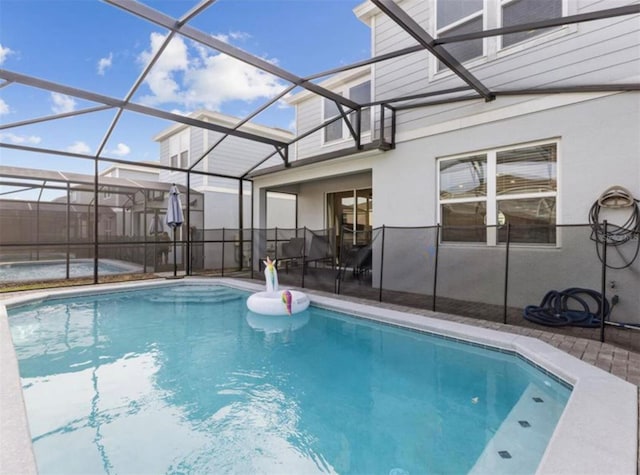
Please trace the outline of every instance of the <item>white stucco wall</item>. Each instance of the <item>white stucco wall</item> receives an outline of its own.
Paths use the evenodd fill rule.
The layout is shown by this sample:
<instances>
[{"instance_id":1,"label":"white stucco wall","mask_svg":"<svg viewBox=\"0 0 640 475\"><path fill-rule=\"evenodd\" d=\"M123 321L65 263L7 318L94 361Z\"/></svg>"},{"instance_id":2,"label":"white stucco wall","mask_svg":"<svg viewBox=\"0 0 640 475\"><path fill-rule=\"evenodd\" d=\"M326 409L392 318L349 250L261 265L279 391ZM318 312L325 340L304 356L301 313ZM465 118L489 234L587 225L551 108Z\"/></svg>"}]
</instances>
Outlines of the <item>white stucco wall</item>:
<instances>
[{"instance_id":1,"label":"white stucco wall","mask_svg":"<svg viewBox=\"0 0 640 475\"><path fill-rule=\"evenodd\" d=\"M622 185L640 198L640 93L531 97L523 103L487 114L446 122L420 131L421 138L411 139L418 134L415 130L399 127L397 148L392 151L344 158L293 169L255 179L256 188L299 183L299 224L320 229L324 224L325 192L338 191L342 179L345 187L359 187L347 175L371 171L374 210L373 214L374 226L435 226L438 206L437 187L437 159L441 157L550 139L558 139L558 188L557 219L559 224L588 224L588 210L603 191L613 185ZM558 247L543 249L539 246L521 246L513 251L511 264L510 305L537 304L547 290L579 286L600 290L601 267L586 227L581 232L566 229L560 237ZM497 304L501 303L504 281L504 247L490 248L483 244L441 245L439 268L439 272L438 295ZM615 293L621 297L612 318L625 321L639 321L640 296L636 288L640 271L640 261L632 269L608 271L607 279L615 281L615 290L607 294L609 298ZM400 262L395 267L385 258L385 288L405 289L409 282L413 291L429 293L432 285L423 268L418 269L422 277L412 280ZM394 255L389 239L385 247L385 256ZM323 182L325 178L340 176L340 180ZM256 192L256 210L261 205ZM374 283L378 279L374 268Z\"/></svg>"}]
</instances>

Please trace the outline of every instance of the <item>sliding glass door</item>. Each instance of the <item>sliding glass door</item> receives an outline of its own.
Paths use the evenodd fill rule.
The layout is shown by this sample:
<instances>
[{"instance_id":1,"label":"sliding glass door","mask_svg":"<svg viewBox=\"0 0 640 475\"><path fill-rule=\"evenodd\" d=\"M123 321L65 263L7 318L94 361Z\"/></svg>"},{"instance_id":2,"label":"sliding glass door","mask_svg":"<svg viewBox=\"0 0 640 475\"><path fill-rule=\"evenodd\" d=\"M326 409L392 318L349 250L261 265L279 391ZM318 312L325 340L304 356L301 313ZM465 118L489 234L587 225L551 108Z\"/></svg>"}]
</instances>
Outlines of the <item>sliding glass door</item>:
<instances>
[{"instance_id":1,"label":"sliding glass door","mask_svg":"<svg viewBox=\"0 0 640 475\"><path fill-rule=\"evenodd\" d=\"M372 188L352 190L327 194L327 225L336 231L336 254L339 259L341 242L344 248L356 246L362 246L370 244L373 224L372 219L373 206L372 199Z\"/></svg>"}]
</instances>

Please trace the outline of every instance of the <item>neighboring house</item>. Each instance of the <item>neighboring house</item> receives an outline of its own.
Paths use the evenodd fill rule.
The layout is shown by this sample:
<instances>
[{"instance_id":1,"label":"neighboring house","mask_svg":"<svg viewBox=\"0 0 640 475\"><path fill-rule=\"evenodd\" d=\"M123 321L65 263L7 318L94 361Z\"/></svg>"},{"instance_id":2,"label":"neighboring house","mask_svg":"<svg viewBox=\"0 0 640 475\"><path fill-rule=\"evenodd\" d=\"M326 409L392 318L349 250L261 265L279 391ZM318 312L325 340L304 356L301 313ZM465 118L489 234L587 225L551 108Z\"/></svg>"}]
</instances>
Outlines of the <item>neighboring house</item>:
<instances>
[{"instance_id":1,"label":"neighboring house","mask_svg":"<svg viewBox=\"0 0 640 475\"><path fill-rule=\"evenodd\" d=\"M192 171L189 175L189 188L200 193L202 203L191 199L191 206L201 206L205 210L203 221L192 224L191 240L195 241L208 240L222 240L222 230L227 241L239 238L240 217L239 180L225 177L236 176L238 171L251 169L255 164L256 157L269 154L274 149L262 143L236 139L232 137L223 138L224 134L182 124L176 124L160 132L153 139L160 144L160 165ZM194 265L195 270L201 267L212 269L221 268L223 258L228 266L231 262L240 264L241 256L240 248L235 244L229 244L222 253L220 243L211 243L206 245L195 244L193 250L199 264ZM270 226L296 228L295 196L287 193L269 193L270 213ZM249 122L242 126L242 131L285 142L291 141L295 136L290 132ZM188 116L231 128L241 119L216 112L200 110ZM242 213L244 217L242 224L243 229L251 227L251 185L249 181L243 181ZM187 185L187 173L180 171L160 170L158 178L162 181ZM249 264L250 254L247 250L243 262L244 266ZM200 175L197 171L215 173L222 176ZM269 163L277 163L280 158L275 158ZM206 153L214 146L212 153Z\"/></svg>"},{"instance_id":2,"label":"neighboring house","mask_svg":"<svg viewBox=\"0 0 640 475\"><path fill-rule=\"evenodd\" d=\"M398 110L395 119L395 148L369 146L355 153L344 120L301 139L296 146L296 163L289 170L279 166L252 174L254 189L255 227L265 227L268 213L267 192L287 191L298 195L297 225L314 229L335 227L338 238L342 225L359 232L382 226L449 226L440 237L441 251L451 269L501 248L506 235L493 229L452 229L456 226L503 226L506 222L520 227L513 240L531 249L531 262L549 258L561 248L561 238L554 232L540 232L534 225L587 224L590 207L603 191L614 184L624 186L640 199L640 91L500 95L494 100L474 99ZM636 14L529 32L454 43L449 49L479 80L500 91L579 85L639 83L640 79L640 18ZM404 0L397 3L434 38L534 21L542 17L572 15L612 7L607 1L469 0L461 3L447 0ZM465 84L425 50L332 77L319 84L363 103L457 88ZM416 41L372 4L367 2L353 10L370 28L373 57L415 45ZM336 114L335 103L303 91L288 100L296 109L297 132L301 135ZM450 289L465 285L470 300L502 295L500 279L488 279L460 271ZM373 107L363 125L363 143L379 139L380 107ZM551 273L536 279L537 296L556 286ZM598 286L598 277L578 274L575 285ZM585 250L592 259L596 254L586 236ZM628 312L640 305L637 294L635 303L625 303ZM527 294L518 304L534 303ZM384 284L393 288L394 278ZM440 291L447 294L446 282ZM394 254L385 248L385 256Z\"/></svg>"},{"instance_id":3,"label":"neighboring house","mask_svg":"<svg viewBox=\"0 0 640 475\"><path fill-rule=\"evenodd\" d=\"M223 177L198 174L198 171L209 172L233 176L236 170L249 169L253 166L255 158L273 150L263 144L244 140L240 143L232 138L223 141L216 145L225 134L180 124L176 124L158 133L153 139L160 144L160 165L187 170L191 168L197 173L192 173L190 179L190 188L203 194L206 212L203 225L205 229L238 228L239 224L238 212L239 204L238 197L239 185L237 180ZM295 227L295 217L291 216L290 196L274 194L270 201L274 209L272 225ZM249 122L242 126L241 130L266 137L288 142L294 138L292 133L281 129L273 128ZM200 110L188 115L191 117L231 128L241 119L216 112ZM165 170L160 170L159 179L164 182L187 184L187 173ZM250 227L251 197L250 182L245 182L243 188L243 214L247 217L242 227ZM204 157L205 153L216 144L213 152Z\"/></svg>"}]
</instances>

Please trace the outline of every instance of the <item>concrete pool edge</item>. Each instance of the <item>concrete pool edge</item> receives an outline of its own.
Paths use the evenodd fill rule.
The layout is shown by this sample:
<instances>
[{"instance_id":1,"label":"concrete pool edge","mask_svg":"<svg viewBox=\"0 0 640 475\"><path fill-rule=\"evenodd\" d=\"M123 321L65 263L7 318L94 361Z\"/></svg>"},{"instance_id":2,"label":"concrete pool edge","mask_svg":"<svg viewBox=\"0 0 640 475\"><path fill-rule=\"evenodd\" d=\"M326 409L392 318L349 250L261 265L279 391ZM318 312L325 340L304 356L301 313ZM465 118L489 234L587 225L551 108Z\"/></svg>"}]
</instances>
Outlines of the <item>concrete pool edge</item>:
<instances>
[{"instance_id":1,"label":"concrete pool edge","mask_svg":"<svg viewBox=\"0 0 640 475\"><path fill-rule=\"evenodd\" d=\"M395 310L318 295L311 291L307 293L314 305L394 325L402 326L514 351L572 384L574 389L536 473L600 473L635 474L637 466L638 407L636 386L580 360L548 344L533 338ZM37 473L20 382L17 360L8 325L7 308L51 298L71 297L76 295L101 293L189 283L220 284L247 291L262 291L264 285L226 278L188 278L181 281L163 280L132 282L30 292L0 301L0 412L2 416L2 427L0 431L0 473Z\"/></svg>"}]
</instances>

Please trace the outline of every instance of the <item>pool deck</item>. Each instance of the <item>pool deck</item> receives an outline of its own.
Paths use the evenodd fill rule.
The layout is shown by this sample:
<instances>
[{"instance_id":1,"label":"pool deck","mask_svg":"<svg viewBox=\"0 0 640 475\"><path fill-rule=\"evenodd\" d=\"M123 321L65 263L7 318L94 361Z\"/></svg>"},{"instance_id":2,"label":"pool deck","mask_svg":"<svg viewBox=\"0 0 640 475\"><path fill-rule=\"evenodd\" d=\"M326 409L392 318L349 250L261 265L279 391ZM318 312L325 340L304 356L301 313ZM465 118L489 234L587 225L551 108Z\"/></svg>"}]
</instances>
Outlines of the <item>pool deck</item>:
<instances>
[{"instance_id":1,"label":"pool deck","mask_svg":"<svg viewBox=\"0 0 640 475\"><path fill-rule=\"evenodd\" d=\"M628 464L616 465L616 453L609 453L597 463L586 466L570 456L572 446L584 448L585 443L601 451L598 441L610 441L618 436L615 423L611 425L611 420L604 420L597 434L587 434L582 430L586 418L591 425L600 412L594 407L582 407L578 417L567 417L564 426L571 426L572 437L554 437L552 444L558 447L557 452L565 452L564 463L541 464L540 473L640 473L640 393L640 354L609 344L572 336L547 332L543 330L499 323L409 307L388 303L380 303L365 299L340 295L339 299L344 311L383 316L392 324L396 317L410 322L416 329L428 325L431 329L441 327L454 336L459 324L479 327L479 340L495 341L496 335L511 334L511 337L499 337L516 345L522 344L527 357L551 355L548 362L552 368L559 352L548 350L548 345L635 386L636 398L636 407L621 414L617 404L618 390L607 393L601 392L594 397L618 420L623 421L632 413L638 422L635 426L635 445L636 465L632 471ZM0 386L0 414L2 421L0 428L0 444L3 448L0 458L0 473L36 473L19 381L16 377L17 363L10 338L7 319L0 314L0 374L3 380ZM335 306L337 296L330 293L300 288L321 305ZM595 375L583 378L590 381L589 393L596 393L599 380L617 386L614 378ZM24 291L0 295L0 304L9 299L53 292L49 291ZM246 281L226 279L215 279L223 283L247 289L258 289L263 287ZM576 365L576 359L560 357L577 374L584 374L584 365ZM69 292L99 291L106 286L77 287ZM631 441L624 439L625 450L628 456ZM620 386L621 392L629 393L627 386ZM213 279L193 279L212 283ZM144 283L168 282L163 279ZM552 454L551 460L558 458L558 453ZM28 449L25 450L24 440L28 440ZM117 289L121 284L107 286ZM612 452L619 448L613 444ZM585 410L591 415L585 418ZM588 403L593 405L593 396ZM579 400L573 404L585 403ZM14 376L8 380L7 375Z\"/></svg>"}]
</instances>

